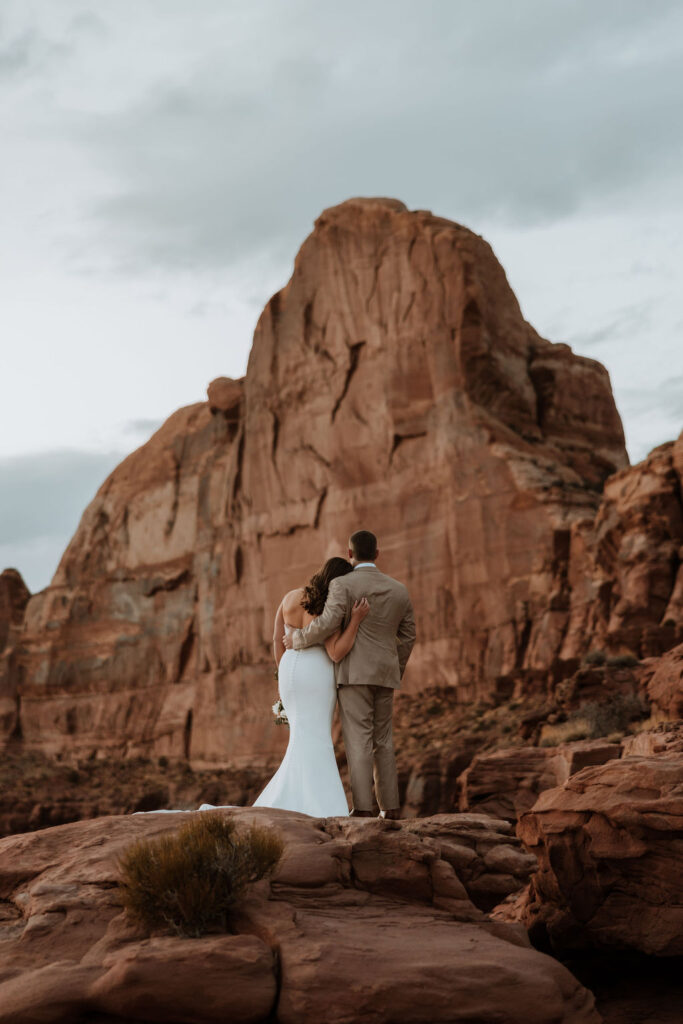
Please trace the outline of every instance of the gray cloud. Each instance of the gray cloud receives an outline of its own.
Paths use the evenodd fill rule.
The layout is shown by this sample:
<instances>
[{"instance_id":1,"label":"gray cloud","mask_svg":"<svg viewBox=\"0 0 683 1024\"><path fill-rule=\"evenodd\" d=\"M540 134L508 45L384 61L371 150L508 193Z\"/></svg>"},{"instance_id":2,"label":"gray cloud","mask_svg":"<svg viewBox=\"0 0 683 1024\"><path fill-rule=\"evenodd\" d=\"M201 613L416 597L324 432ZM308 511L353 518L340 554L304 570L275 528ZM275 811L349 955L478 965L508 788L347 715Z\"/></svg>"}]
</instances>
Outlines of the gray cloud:
<instances>
[{"instance_id":1,"label":"gray cloud","mask_svg":"<svg viewBox=\"0 0 683 1024\"><path fill-rule=\"evenodd\" d=\"M212 268L268 253L281 260L292 253L321 209L354 194L391 194L415 206L428 205L473 226L482 219L531 224L566 216L589 204L623 201L623 192L673 180L683 151L683 126L677 112L683 79L683 11L677 2L553 2L493 0L479 4L384 2L331 5L272 1L250 7L242 21L225 17L226 5L204 3L205 20L184 26L191 40L197 32L213 38L201 57L176 74L160 67L154 87L123 109L96 114L79 128L94 160L113 177L113 187L91 212L116 245L122 267Z\"/></svg>"},{"instance_id":2,"label":"gray cloud","mask_svg":"<svg viewBox=\"0 0 683 1024\"><path fill-rule=\"evenodd\" d=\"M103 481L124 455L120 452L95 453L75 450L58 450L0 460L0 569L11 565L19 570L32 590L43 588L56 569L60 557L79 523L81 515Z\"/></svg>"},{"instance_id":3,"label":"gray cloud","mask_svg":"<svg viewBox=\"0 0 683 1024\"><path fill-rule=\"evenodd\" d=\"M670 437L675 437L683 426L683 376L675 376L664 381L652 388L621 388L620 393L620 399L625 413L632 417L649 416L656 410L658 417L670 420L675 428Z\"/></svg>"},{"instance_id":4,"label":"gray cloud","mask_svg":"<svg viewBox=\"0 0 683 1024\"><path fill-rule=\"evenodd\" d=\"M134 435L140 435L148 438L161 426L164 421L158 418L141 418L131 420L124 424L123 430L125 434Z\"/></svg>"},{"instance_id":5,"label":"gray cloud","mask_svg":"<svg viewBox=\"0 0 683 1024\"><path fill-rule=\"evenodd\" d=\"M576 348L583 350L604 343L613 343L623 337L645 332L652 324L655 304L654 299L623 306L614 317L602 325L589 330L574 334L566 338L567 343Z\"/></svg>"}]
</instances>

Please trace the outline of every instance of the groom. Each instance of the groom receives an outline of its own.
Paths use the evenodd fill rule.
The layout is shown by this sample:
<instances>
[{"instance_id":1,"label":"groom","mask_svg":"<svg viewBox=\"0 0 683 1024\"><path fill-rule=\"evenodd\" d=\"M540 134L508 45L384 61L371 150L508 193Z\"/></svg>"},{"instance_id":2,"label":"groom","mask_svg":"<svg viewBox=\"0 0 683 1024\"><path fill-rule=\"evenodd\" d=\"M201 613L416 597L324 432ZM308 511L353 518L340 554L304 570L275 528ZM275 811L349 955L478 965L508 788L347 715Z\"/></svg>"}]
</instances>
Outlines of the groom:
<instances>
[{"instance_id":1,"label":"groom","mask_svg":"<svg viewBox=\"0 0 683 1024\"><path fill-rule=\"evenodd\" d=\"M345 658L335 665L335 671L342 728L349 768L354 807L350 814L361 817L373 817L373 766L377 801L384 817L394 819L400 816L398 785L392 735L393 693L398 688L416 637L412 605L408 591L404 585L379 571L375 564L379 553L375 534L360 529L349 540L349 557L354 567L353 572L332 580L324 609L320 616L303 629L293 631L285 646L299 649L322 643L338 628L348 622L354 602L364 596L369 600L370 613L361 621L355 643Z\"/></svg>"}]
</instances>

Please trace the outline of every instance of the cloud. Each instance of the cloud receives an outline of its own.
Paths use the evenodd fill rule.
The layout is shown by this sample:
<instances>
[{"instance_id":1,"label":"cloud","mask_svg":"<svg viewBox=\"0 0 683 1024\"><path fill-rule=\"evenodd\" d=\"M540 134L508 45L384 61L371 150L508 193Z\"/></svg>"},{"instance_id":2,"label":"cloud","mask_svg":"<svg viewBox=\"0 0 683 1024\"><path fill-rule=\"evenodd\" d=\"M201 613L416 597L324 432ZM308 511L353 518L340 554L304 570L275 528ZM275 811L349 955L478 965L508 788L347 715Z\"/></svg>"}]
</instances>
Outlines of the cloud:
<instances>
[{"instance_id":1,"label":"cloud","mask_svg":"<svg viewBox=\"0 0 683 1024\"><path fill-rule=\"evenodd\" d=\"M57 567L58 561L77 527L83 512L102 482L123 457L121 452L96 453L76 450L59 450L0 460L0 569L11 566L20 570L32 592L48 584Z\"/></svg>"},{"instance_id":2,"label":"cloud","mask_svg":"<svg viewBox=\"0 0 683 1024\"><path fill-rule=\"evenodd\" d=\"M571 335L565 340L573 347L577 347L583 350L602 343L613 343L621 338L637 335L643 336L647 329L651 327L656 303L653 298L646 301L625 305L607 322L602 325L587 331L582 331Z\"/></svg>"},{"instance_id":3,"label":"cloud","mask_svg":"<svg viewBox=\"0 0 683 1024\"><path fill-rule=\"evenodd\" d=\"M146 438L150 437L162 424L164 420L160 418L140 418L131 420L124 424L123 429L124 434L142 435Z\"/></svg>"},{"instance_id":4,"label":"cloud","mask_svg":"<svg viewBox=\"0 0 683 1024\"><path fill-rule=\"evenodd\" d=\"M675 1L644 4L636 0L613 4L493 0L485 4L348 3L342 6L273 0L256 5L238 5L239 19L222 4L204 3L202 20L176 23L186 33L188 57L151 66L148 87L119 109L94 112L79 123L79 139L97 165L111 177L111 188L90 208L95 226L106 231L122 267L216 268L251 259L289 258L321 209L354 194L390 194L474 225L482 219L528 225L565 217L590 204L620 203L629 191L673 187L683 150L683 126L677 112L683 79L683 11Z\"/></svg>"}]
</instances>

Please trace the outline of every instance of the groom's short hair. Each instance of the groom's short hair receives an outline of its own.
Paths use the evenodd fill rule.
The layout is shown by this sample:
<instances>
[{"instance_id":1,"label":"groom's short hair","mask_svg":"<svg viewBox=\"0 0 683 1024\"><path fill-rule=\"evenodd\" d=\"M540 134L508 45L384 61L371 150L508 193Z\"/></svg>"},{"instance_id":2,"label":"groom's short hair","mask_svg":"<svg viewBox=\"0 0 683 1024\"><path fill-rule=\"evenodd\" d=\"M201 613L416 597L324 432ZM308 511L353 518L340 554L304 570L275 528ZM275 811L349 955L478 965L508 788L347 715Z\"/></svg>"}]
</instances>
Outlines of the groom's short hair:
<instances>
[{"instance_id":1,"label":"groom's short hair","mask_svg":"<svg viewBox=\"0 0 683 1024\"><path fill-rule=\"evenodd\" d=\"M349 545L355 558L359 561L368 561L372 560L376 557L378 550L378 545L376 536L369 531L364 530L360 530L353 533L349 540Z\"/></svg>"}]
</instances>

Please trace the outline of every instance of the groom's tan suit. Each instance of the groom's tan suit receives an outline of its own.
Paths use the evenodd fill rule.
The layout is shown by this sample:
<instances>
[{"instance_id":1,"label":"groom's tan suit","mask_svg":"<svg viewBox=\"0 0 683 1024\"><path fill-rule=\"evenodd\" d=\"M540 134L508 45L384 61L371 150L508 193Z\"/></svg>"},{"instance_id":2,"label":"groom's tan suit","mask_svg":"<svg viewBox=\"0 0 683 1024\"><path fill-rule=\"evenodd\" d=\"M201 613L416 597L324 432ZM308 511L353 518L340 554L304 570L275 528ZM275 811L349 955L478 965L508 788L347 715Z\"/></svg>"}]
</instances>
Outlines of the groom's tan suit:
<instances>
[{"instance_id":1,"label":"groom's tan suit","mask_svg":"<svg viewBox=\"0 0 683 1024\"><path fill-rule=\"evenodd\" d=\"M343 734L349 768L355 810L371 811L373 806L372 782L374 762L374 777L377 800L382 811L399 808L399 795L392 735L393 692L399 687L416 635L411 601L407 587L368 564L359 564L350 574L332 579L323 613L305 628L294 631L292 638L294 650L322 643L338 628L348 624L354 602L363 597L368 599L370 611L360 624L356 640L348 655L335 665L335 672Z\"/></svg>"}]
</instances>

